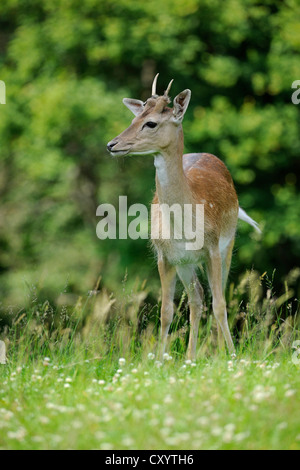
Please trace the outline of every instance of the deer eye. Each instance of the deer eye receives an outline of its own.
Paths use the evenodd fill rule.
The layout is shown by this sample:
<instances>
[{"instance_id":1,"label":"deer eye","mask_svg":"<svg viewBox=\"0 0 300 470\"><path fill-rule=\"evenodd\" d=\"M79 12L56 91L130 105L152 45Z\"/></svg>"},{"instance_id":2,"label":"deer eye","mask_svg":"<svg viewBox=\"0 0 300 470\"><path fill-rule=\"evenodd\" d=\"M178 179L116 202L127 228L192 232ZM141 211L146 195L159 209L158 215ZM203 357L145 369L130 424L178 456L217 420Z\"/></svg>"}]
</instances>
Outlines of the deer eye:
<instances>
[{"instance_id":1,"label":"deer eye","mask_svg":"<svg viewBox=\"0 0 300 470\"><path fill-rule=\"evenodd\" d=\"M150 128L155 128L157 125L157 123L150 121L148 122L146 122L143 127L144 128L146 126Z\"/></svg>"}]
</instances>

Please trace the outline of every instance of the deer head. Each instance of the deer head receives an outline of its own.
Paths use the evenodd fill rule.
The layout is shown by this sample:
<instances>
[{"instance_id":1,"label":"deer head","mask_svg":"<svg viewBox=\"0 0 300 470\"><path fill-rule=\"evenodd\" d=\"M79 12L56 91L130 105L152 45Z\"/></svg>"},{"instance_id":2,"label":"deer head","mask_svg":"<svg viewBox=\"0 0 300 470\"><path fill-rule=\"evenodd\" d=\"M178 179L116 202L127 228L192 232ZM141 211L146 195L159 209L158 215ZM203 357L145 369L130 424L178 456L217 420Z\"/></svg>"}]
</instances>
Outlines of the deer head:
<instances>
[{"instance_id":1,"label":"deer head","mask_svg":"<svg viewBox=\"0 0 300 470\"><path fill-rule=\"evenodd\" d=\"M170 102L169 93L173 80L169 84L164 94L160 96L156 94L157 74L153 81L152 90L152 96L145 102L136 99L124 98L123 103L135 116L130 126L107 144L108 151L114 156L121 156L129 154L156 154L162 152L173 142L177 142L178 138L182 133L182 128L181 124L189 103L191 95L191 91L187 89L178 94L173 102L173 108L167 107Z\"/></svg>"}]
</instances>

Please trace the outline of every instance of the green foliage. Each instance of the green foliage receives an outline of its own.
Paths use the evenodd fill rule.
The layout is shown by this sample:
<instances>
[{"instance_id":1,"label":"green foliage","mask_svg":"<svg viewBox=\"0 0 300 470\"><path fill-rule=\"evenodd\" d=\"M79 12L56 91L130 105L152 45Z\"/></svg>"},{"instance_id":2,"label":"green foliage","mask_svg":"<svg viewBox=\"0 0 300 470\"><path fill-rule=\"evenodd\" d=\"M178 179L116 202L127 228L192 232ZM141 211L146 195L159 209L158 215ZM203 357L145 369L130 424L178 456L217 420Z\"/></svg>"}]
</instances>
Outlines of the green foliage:
<instances>
[{"instance_id":1,"label":"green foliage","mask_svg":"<svg viewBox=\"0 0 300 470\"><path fill-rule=\"evenodd\" d=\"M0 239L1 300L7 305L23 302L27 284L36 286L48 298L52 298L67 285L68 292L79 294L92 288L100 273L108 289L118 289L127 269L130 279L148 277L152 286L157 282L156 270L146 240L99 241L96 236L96 208L101 202L117 204L119 195L128 195L130 204L135 202L150 203L154 186L154 172L152 158L130 158L125 161L114 161L106 153L105 144L130 124L131 116L121 102L123 96L147 99L154 74L159 71L159 91L174 77L173 95L188 87L192 90L192 100L184 123L186 151L202 151L215 153L228 165L237 187L241 206L262 224L264 234L261 240L256 239L249 228L241 224L234 264L234 276L253 264L260 272L277 270L279 279L299 263L299 232L300 200L298 196L299 178L299 107L291 103L291 84L300 77L299 47L300 43L300 6L298 1L218 0L177 0L138 2L133 0L29 1L8 0L0 4L0 79L6 82L7 105L0 105L0 192L1 196Z\"/></svg>"}]
</instances>

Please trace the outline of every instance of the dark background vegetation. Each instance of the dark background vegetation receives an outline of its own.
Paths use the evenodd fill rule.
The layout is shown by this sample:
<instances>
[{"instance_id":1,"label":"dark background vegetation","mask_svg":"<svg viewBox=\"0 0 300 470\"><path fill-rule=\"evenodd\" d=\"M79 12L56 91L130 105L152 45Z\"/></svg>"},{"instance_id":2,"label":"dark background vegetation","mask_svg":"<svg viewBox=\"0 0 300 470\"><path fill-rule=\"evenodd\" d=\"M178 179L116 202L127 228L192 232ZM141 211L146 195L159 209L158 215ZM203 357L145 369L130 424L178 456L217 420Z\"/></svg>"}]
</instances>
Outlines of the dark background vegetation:
<instances>
[{"instance_id":1,"label":"dark background vegetation","mask_svg":"<svg viewBox=\"0 0 300 470\"><path fill-rule=\"evenodd\" d=\"M275 269L275 282L279 291L287 278L295 291L299 274L300 258L300 207L299 190L300 171L299 106L291 104L292 82L300 78L300 5L298 0L148 0L144 2L133 0L7 0L0 3L0 79L6 82L6 105L0 105L0 289L2 308L21 305L38 295L55 303L63 292L72 301L94 287L99 275L108 291L122 292L124 278L129 285L147 279L149 289L157 298L159 284L155 263L146 240L99 240L96 236L96 207L102 203L118 204L118 195L127 195L129 204L138 202L150 204L154 189L153 157L132 157L115 161L106 153L106 143L128 126L133 116L122 104L122 97L146 99L150 94L153 77L159 71L158 91L162 92L173 77L172 97L187 87L192 90L192 98L184 123L186 152L210 152L220 157L231 171L242 207L264 228L261 240L245 223L240 223L230 280L237 283L241 274L252 268L271 277Z\"/></svg>"}]
</instances>

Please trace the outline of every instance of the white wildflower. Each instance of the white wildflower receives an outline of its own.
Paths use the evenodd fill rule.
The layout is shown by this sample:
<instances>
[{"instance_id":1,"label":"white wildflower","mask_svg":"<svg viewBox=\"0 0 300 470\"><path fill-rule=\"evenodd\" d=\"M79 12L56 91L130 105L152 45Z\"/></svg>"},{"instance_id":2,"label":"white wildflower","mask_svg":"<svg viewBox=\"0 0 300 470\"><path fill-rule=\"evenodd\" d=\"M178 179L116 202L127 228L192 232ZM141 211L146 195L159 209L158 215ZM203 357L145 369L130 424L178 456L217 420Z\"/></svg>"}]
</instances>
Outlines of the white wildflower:
<instances>
[{"instance_id":1,"label":"white wildflower","mask_svg":"<svg viewBox=\"0 0 300 470\"><path fill-rule=\"evenodd\" d=\"M172 359L172 355L171 357L168 353L164 353L163 355L163 359L167 361L173 360Z\"/></svg>"}]
</instances>

